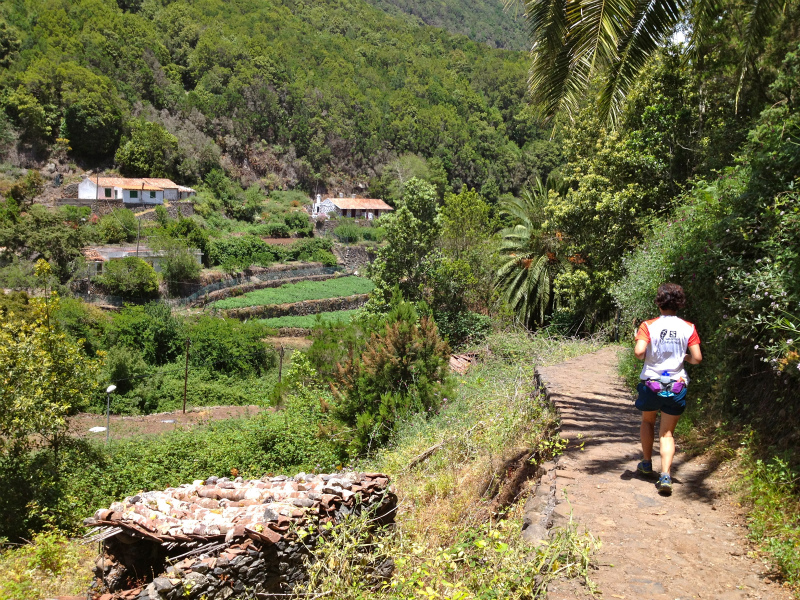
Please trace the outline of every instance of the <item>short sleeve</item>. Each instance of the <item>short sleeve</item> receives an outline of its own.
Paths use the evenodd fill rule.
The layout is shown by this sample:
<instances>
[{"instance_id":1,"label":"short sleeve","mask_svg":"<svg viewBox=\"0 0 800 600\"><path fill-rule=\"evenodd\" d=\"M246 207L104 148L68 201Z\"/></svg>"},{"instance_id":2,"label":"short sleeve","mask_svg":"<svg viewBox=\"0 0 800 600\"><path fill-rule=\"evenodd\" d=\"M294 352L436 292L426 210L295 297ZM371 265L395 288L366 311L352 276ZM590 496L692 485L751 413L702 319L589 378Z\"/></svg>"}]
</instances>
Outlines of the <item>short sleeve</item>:
<instances>
[{"instance_id":1,"label":"short sleeve","mask_svg":"<svg viewBox=\"0 0 800 600\"><path fill-rule=\"evenodd\" d=\"M635 337L635 340L643 340L649 343L651 339L649 333L649 329L646 322L643 322L640 326Z\"/></svg>"},{"instance_id":2,"label":"short sleeve","mask_svg":"<svg viewBox=\"0 0 800 600\"><path fill-rule=\"evenodd\" d=\"M701 342L695 326L692 324L692 332L689 338L688 342L687 347L690 347L695 345L699 345Z\"/></svg>"}]
</instances>

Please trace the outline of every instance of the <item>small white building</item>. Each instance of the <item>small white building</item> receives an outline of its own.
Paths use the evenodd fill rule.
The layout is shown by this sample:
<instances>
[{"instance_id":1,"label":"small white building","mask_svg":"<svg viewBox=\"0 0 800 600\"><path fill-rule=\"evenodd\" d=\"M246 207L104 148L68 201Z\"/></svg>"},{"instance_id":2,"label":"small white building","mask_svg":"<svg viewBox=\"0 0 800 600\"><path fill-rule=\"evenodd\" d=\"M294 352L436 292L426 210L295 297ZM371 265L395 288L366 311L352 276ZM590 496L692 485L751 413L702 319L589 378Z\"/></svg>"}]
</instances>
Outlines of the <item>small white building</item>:
<instances>
[{"instance_id":1,"label":"small white building","mask_svg":"<svg viewBox=\"0 0 800 600\"><path fill-rule=\"evenodd\" d=\"M168 179L158 178L133 178L97 177L87 177L79 184L78 199L107 200L121 200L127 204L163 204L164 200L181 200L195 194L195 190L175 183Z\"/></svg>"},{"instance_id":2,"label":"small white building","mask_svg":"<svg viewBox=\"0 0 800 600\"><path fill-rule=\"evenodd\" d=\"M329 215L332 213L344 217L374 219L393 210L394 209L381 199L330 197L323 199L318 194L313 209L312 216L316 218L320 215Z\"/></svg>"},{"instance_id":3,"label":"small white building","mask_svg":"<svg viewBox=\"0 0 800 600\"><path fill-rule=\"evenodd\" d=\"M82 252L87 264L89 275L92 277L103 273L104 265L110 261L134 256L140 258L152 266L156 272L162 272L161 262L164 252L141 245L137 248L136 244L121 244L119 245L109 245L91 246L83 248ZM201 267L203 254L199 249L189 248L190 253Z\"/></svg>"}]
</instances>

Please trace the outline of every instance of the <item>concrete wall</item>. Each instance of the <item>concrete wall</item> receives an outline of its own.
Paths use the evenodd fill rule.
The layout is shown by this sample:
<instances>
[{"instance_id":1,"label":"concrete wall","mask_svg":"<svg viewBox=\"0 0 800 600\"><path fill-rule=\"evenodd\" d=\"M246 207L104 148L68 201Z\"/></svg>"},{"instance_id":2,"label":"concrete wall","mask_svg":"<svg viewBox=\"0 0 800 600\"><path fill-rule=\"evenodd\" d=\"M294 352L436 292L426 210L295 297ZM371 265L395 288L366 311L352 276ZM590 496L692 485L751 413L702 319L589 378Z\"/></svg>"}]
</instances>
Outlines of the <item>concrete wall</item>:
<instances>
[{"instance_id":1,"label":"concrete wall","mask_svg":"<svg viewBox=\"0 0 800 600\"><path fill-rule=\"evenodd\" d=\"M164 196L163 190L126 190L121 190L123 202L127 204L163 204ZM136 198L132 196L132 192L136 194ZM150 197L152 193L154 197Z\"/></svg>"}]
</instances>

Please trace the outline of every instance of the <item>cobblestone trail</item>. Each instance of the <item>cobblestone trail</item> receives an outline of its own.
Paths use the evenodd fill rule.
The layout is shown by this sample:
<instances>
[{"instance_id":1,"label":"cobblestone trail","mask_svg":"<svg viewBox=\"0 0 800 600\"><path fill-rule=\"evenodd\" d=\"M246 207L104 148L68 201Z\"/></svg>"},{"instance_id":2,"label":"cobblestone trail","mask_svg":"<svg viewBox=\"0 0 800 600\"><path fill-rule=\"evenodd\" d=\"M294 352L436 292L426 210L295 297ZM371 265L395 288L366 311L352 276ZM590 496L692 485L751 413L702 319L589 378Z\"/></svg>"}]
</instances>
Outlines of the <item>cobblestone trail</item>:
<instances>
[{"instance_id":1,"label":"cobblestone trail","mask_svg":"<svg viewBox=\"0 0 800 600\"><path fill-rule=\"evenodd\" d=\"M562 436L570 441L555 470L557 504L553 513L554 527L565 523L572 511L573 519L603 542L596 558L599 568L590 575L604 599L673 600L703 599L736 600L752 598L790 600L790 592L766 577L767 569L761 561L750 557L743 514L729 488L727 465L714 463L709 457L690 457L680 452L680 441L673 469L674 492L671 497L659 496L652 480L638 475L635 468L641 457L639 434L640 415L633 405L633 396L617 376L618 348L608 348L539 370L542 382L562 415ZM574 581L562 581L550 586L549 600L570 600L587 596L588 590ZM657 437L653 469L659 469Z\"/></svg>"}]
</instances>

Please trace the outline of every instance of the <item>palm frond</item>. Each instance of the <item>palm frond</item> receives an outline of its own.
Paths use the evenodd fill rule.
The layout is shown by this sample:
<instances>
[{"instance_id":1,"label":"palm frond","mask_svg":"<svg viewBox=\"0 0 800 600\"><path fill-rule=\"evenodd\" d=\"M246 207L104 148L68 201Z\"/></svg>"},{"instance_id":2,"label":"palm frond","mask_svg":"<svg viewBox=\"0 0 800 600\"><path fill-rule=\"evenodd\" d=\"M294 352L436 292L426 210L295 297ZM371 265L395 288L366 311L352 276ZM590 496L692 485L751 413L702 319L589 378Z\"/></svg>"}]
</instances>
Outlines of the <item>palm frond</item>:
<instances>
[{"instance_id":1,"label":"palm frond","mask_svg":"<svg viewBox=\"0 0 800 600\"><path fill-rule=\"evenodd\" d=\"M628 31L621 37L617 50L617 56L610 66L607 82L599 98L599 114L602 121L610 118L612 122L616 122L626 94L638 74L642 70L661 44L674 29L688 5L686 0L635 0L634 10L628 23Z\"/></svg>"},{"instance_id":2,"label":"palm frond","mask_svg":"<svg viewBox=\"0 0 800 600\"><path fill-rule=\"evenodd\" d=\"M749 0L749 8L746 18L744 32L744 45L739 68L739 74L735 100L735 109L737 113L740 94L749 63L761 43L768 34L771 27L785 9L785 1L779 0Z\"/></svg>"}]
</instances>

